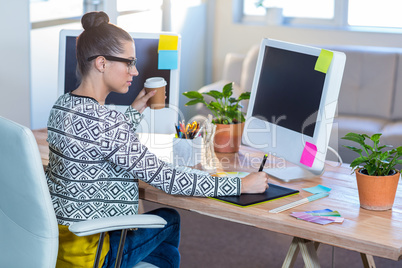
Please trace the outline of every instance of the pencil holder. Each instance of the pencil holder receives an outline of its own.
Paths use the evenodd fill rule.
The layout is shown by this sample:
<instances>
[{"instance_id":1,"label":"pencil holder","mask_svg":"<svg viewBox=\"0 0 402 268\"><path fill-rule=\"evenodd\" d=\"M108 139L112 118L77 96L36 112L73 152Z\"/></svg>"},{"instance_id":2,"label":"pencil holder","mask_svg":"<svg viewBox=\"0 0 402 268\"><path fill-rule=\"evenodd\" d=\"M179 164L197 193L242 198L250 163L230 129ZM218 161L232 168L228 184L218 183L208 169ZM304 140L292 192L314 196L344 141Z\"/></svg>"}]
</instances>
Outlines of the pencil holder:
<instances>
[{"instance_id":1,"label":"pencil holder","mask_svg":"<svg viewBox=\"0 0 402 268\"><path fill-rule=\"evenodd\" d=\"M203 140L201 136L193 139L173 138L173 164L176 165L187 166L191 167L196 165L202 161L202 154Z\"/></svg>"}]
</instances>

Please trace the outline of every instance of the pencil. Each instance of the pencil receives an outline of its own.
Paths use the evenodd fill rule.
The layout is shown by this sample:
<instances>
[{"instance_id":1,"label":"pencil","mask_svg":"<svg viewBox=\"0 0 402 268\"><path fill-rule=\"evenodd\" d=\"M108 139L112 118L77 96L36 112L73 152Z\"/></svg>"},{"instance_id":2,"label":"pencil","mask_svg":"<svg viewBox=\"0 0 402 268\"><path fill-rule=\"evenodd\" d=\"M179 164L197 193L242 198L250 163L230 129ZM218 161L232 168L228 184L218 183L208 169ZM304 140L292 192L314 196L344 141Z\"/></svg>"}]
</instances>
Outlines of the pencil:
<instances>
[{"instance_id":1,"label":"pencil","mask_svg":"<svg viewBox=\"0 0 402 268\"><path fill-rule=\"evenodd\" d=\"M262 162L260 166L259 171L260 173L263 169L267 158L267 154L265 154L263 158Z\"/></svg>"},{"instance_id":2,"label":"pencil","mask_svg":"<svg viewBox=\"0 0 402 268\"><path fill-rule=\"evenodd\" d=\"M180 138L180 130L178 126L176 125L178 124L175 124L175 128L178 138Z\"/></svg>"}]
</instances>

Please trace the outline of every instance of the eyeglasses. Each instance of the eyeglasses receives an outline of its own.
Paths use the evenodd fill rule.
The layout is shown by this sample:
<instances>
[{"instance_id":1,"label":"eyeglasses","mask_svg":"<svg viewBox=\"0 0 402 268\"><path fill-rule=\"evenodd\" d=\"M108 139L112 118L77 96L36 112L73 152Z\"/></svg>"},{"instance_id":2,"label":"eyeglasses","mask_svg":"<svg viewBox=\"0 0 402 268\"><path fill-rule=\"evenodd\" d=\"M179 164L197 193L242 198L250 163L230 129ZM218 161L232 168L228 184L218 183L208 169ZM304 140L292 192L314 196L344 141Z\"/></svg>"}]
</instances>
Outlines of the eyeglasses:
<instances>
[{"instance_id":1,"label":"eyeglasses","mask_svg":"<svg viewBox=\"0 0 402 268\"><path fill-rule=\"evenodd\" d=\"M107 60L114 61L123 62L127 63L128 72L130 72L135 65L136 67L137 59L138 58L132 59L128 59L119 57L111 56L100 55L96 55L88 58L87 61L91 61L95 59L100 56L105 58Z\"/></svg>"}]
</instances>

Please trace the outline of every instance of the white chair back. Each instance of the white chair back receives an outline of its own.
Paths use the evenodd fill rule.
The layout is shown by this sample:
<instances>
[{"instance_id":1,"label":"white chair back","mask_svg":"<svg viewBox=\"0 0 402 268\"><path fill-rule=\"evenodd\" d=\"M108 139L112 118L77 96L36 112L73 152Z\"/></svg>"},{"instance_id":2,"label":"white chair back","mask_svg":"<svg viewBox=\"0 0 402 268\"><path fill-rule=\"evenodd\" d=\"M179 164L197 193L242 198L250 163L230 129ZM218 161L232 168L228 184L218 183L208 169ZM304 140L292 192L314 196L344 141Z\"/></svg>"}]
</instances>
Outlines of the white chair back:
<instances>
[{"instance_id":1,"label":"white chair back","mask_svg":"<svg viewBox=\"0 0 402 268\"><path fill-rule=\"evenodd\" d=\"M0 116L0 267L39 267L44 268L55 267L58 249L58 230L56 218L50 197L37 144L32 132L27 128Z\"/></svg>"}]
</instances>

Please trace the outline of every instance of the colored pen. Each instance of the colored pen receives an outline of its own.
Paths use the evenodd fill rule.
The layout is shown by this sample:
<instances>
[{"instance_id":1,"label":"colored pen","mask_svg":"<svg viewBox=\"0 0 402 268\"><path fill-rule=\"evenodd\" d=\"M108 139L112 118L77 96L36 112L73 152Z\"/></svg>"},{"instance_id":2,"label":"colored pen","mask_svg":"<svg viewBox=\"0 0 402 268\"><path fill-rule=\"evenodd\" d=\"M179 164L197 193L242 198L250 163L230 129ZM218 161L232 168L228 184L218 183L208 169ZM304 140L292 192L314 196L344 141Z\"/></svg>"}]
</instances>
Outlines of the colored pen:
<instances>
[{"instance_id":1,"label":"colored pen","mask_svg":"<svg viewBox=\"0 0 402 268\"><path fill-rule=\"evenodd\" d=\"M265 154L263 158L262 162L260 166L259 171L260 173L263 169L267 158L267 154Z\"/></svg>"},{"instance_id":2,"label":"colored pen","mask_svg":"<svg viewBox=\"0 0 402 268\"><path fill-rule=\"evenodd\" d=\"M194 138L195 138L201 135L201 132L203 128L203 127L204 126L200 127L196 133L194 134Z\"/></svg>"},{"instance_id":3,"label":"colored pen","mask_svg":"<svg viewBox=\"0 0 402 268\"><path fill-rule=\"evenodd\" d=\"M180 130L178 126L177 125L176 123L175 125L175 129L178 137L180 137Z\"/></svg>"},{"instance_id":4,"label":"colored pen","mask_svg":"<svg viewBox=\"0 0 402 268\"><path fill-rule=\"evenodd\" d=\"M179 122L180 128L182 135L183 136L187 139L187 136L185 128L184 120L181 121L183 122Z\"/></svg>"}]
</instances>

